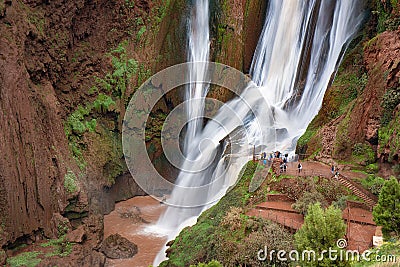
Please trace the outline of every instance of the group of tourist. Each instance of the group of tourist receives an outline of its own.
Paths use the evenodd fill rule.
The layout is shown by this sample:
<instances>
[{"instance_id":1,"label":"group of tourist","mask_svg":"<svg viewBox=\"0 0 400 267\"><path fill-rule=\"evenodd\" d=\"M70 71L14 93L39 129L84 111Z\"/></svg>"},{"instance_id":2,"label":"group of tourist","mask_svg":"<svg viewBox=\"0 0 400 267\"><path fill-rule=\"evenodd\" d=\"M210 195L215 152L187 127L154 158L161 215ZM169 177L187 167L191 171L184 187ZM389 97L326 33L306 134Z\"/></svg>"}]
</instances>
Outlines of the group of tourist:
<instances>
[{"instance_id":1,"label":"group of tourist","mask_svg":"<svg viewBox=\"0 0 400 267\"><path fill-rule=\"evenodd\" d=\"M276 158L280 159L281 160L280 169L280 173L283 173L287 171L288 165L287 166L288 160L288 154L282 154L281 152L277 151L269 154L268 157L266 152L261 153L261 159L263 163L263 165L267 165L267 161L271 161ZM299 173L301 173L303 168L303 167L299 160L297 167Z\"/></svg>"}]
</instances>

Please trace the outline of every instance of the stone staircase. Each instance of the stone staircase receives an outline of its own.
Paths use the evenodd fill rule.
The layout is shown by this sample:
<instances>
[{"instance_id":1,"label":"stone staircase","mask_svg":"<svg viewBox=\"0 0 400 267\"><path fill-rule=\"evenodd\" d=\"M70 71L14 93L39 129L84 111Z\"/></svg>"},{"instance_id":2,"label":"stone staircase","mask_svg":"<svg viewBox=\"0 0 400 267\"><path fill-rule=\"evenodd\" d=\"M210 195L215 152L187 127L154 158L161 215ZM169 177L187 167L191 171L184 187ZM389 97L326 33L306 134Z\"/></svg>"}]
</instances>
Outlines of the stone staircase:
<instances>
[{"instance_id":1,"label":"stone staircase","mask_svg":"<svg viewBox=\"0 0 400 267\"><path fill-rule=\"evenodd\" d=\"M357 196L363 200L368 207L369 207L371 211L376 204L377 204L378 198L360 185L352 181L352 180L341 174L337 175L339 176L334 176L333 180L334 179L338 180L340 183L348 188Z\"/></svg>"}]
</instances>

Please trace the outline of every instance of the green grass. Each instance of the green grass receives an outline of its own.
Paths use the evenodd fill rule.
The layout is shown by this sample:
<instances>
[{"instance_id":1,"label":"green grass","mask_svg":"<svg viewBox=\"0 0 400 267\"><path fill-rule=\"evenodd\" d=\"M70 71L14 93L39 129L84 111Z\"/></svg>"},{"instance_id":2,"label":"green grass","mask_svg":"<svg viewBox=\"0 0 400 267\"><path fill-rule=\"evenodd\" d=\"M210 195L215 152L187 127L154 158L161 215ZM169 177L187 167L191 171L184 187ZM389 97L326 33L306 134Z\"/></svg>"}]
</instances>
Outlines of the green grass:
<instances>
[{"instance_id":1,"label":"green grass","mask_svg":"<svg viewBox=\"0 0 400 267\"><path fill-rule=\"evenodd\" d=\"M52 247L53 251L45 254L47 255L44 256L49 257L55 256L64 257L70 255L73 249L73 243L71 243L67 241L65 241L65 234L58 239L49 239L48 242L41 244L42 247Z\"/></svg>"},{"instance_id":2,"label":"green grass","mask_svg":"<svg viewBox=\"0 0 400 267\"><path fill-rule=\"evenodd\" d=\"M30 267L34 267L38 265L38 264L43 260L37 257L42 254L41 252L33 251L31 252L24 252L17 255L13 257L7 259L7 264L11 267L17 267L21 266Z\"/></svg>"}]
</instances>

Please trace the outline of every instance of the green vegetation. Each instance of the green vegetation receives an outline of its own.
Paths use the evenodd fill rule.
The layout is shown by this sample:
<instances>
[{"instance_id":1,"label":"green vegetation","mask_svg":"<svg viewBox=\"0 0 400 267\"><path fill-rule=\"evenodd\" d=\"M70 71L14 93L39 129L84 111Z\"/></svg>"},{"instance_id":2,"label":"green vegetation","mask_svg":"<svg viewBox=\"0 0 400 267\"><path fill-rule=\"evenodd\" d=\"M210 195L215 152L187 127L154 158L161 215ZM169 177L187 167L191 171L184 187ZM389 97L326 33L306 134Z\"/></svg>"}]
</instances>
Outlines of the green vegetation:
<instances>
[{"instance_id":1,"label":"green vegetation","mask_svg":"<svg viewBox=\"0 0 400 267\"><path fill-rule=\"evenodd\" d=\"M389 123L393 118L393 112L397 106L398 105L400 104L400 87L396 87L398 88L389 88L385 93L382 100L381 105L383 109L383 112L381 120L382 125L385 126L389 124Z\"/></svg>"},{"instance_id":2,"label":"green vegetation","mask_svg":"<svg viewBox=\"0 0 400 267\"><path fill-rule=\"evenodd\" d=\"M134 8L135 6L135 1L133 0L125 0L125 6L129 8Z\"/></svg>"},{"instance_id":3,"label":"green vegetation","mask_svg":"<svg viewBox=\"0 0 400 267\"><path fill-rule=\"evenodd\" d=\"M379 167L378 163L373 163L368 165L367 164L366 169L367 173L371 174L376 173L379 171Z\"/></svg>"},{"instance_id":4,"label":"green vegetation","mask_svg":"<svg viewBox=\"0 0 400 267\"><path fill-rule=\"evenodd\" d=\"M354 101L352 105L351 103L348 108L347 113L345 117L339 124L337 128L337 133L336 138L334 144L334 151L333 153L335 158L342 159L344 159L350 150L351 150L352 146L351 140L348 138L349 128L349 124L351 116L351 111L352 111L354 107Z\"/></svg>"},{"instance_id":5,"label":"green vegetation","mask_svg":"<svg viewBox=\"0 0 400 267\"><path fill-rule=\"evenodd\" d=\"M374 151L370 145L368 144L367 144L358 143L353 146L352 153L352 157L353 161L357 163L362 165L366 165L373 164L376 160L375 152Z\"/></svg>"},{"instance_id":6,"label":"green vegetation","mask_svg":"<svg viewBox=\"0 0 400 267\"><path fill-rule=\"evenodd\" d=\"M65 257L71 254L71 253L73 249L73 243L69 242L65 240L65 234L58 239L53 239L47 240L49 241L40 245L43 247L52 247L53 251L44 255L47 257L57 256L61 257Z\"/></svg>"},{"instance_id":7,"label":"green vegetation","mask_svg":"<svg viewBox=\"0 0 400 267\"><path fill-rule=\"evenodd\" d=\"M301 198L307 192L321 194L327 202L335 201L339 199L343 196L349 194L344 186L339 183L338 181L316 176L318 177L297 177L291 178L286 184L286 182L282 184L278 183L274 189L286 195L291 199L296 201Z\"/></svg>"},{"instance_id":8,"label":"green vegetation","mask_svg":"<svg viewBox=\"0 0 400 267\"><path fill-rule=\"evenodd\" d=\"M99 113L104 113L108 112L115 103L110 96L100 93L96 99L93 103L89 103L85 106L79 106L74 112L70 114L66 121L64 125L64 130L67 138L69 142L69 146L73 156L81 170L85 168L87 164L83 157L82 149L81 140L82 135L87 132L94 132L96 128L97 122L96 118L89 119L89 116L95 111Z\"/></svg>"},{"instance_id":9,"label":"green vegetation","mask_svg":"<svg viewBox=\"0 0 400 267\"><path fill-rule=\"evenodd\" d=\"M64 179L64 187L67 191L69 193L75 193L77 190L78 189L77 184L77 179L75 174L70 170L65 174Z\"/></svg>"},{"instance_id":10,"label":"green vegetation","mask_svg":"<svg viewBox=\"0 0 400 267\"><path fill-rule=\"evenodd\" d=\"M393 177L389 180L385 181L380 193L379 196L378 204L374 207L373 212L374 221L375 221L377 225L381 225L383 232L386 236L392 232L399 236L400 232L400 185L396 178Z\"/></svg>"},{"instance_id":11,"label":"green vegetation","mask_svg":"<svg viewBox=\"0 0 400 267\"><path fill-rule=\"evenodd\" d=\"M335 79L333 86L337 87L341 89L345 88L345 90L340 90L336 96L339 99L336 99L338 105L335 109L335 113L332 119L338 117L346 112L348 105L360 95L363 91L368 81L368 77L366 73L360 73L360 71L355 72L351 72L342 71Z\"/></svg>"},{"instance_id":12,"label":"green vegetation","mask_svg":"<svg viewBox=\"0 0 400 267\"><path fill-rule=\"evenodd\" d=\"M344 237L346 230L346 226L342 218L342 211L332 206L331 206L324 210L319 203L317 203L310 206L305 217L303 226L295 233L295 241L297 249L301 251L308 250L314 250L318 258L323 250L327 251L331 248L337 248L336 244L338 240ZM321 261L308 261L302 262L302 266L344 266L348 265L346 262L338 260L334 262L327 258Z\"/></svg>"},{"instance_id":13,"label":"green vegetation","mask_svg":"<svg viewBox=\"0 0 400 267\"><path fill-rule=\"evenodd\" d=\"M362 186L374 194L378 196L380 193L383 186L385 182L385 179L382 178L374 175L367 175L369 176L365 179L362 179L361 182Z\"/></svg>"},{"instance_id":14,"label":"green vegetation","mask_svg":"<svg viewBox=\"0 0 400 267\"><path fill-rule=\"evenodd\" d=\"M299 139L297 143L297 146L302 150L305 152L303 148L308 144L312 137L314 137L317 132L318 132L318 129L312 122L308 127L306 131Z\"/></svg>"},{"instance_id":15,"label":"green vegetation","mask_svg":"<svg viewBox=\"0 0 400 267\"><path fill-rule=\"evenodd\" d=\"M379 140L380 148L379 153L383 153L385 148L389 147L390 149L388 157L388 162L392 161L394 156L397 155L397 154L400 149L400 111L398 111L393 119L390 123L385 126L381 127L379 130Z\"/></svg>"},{"instance_id":16,"label":"green vegetation","mask_svg":"<svg viewBox=\"0 0 400 267\"><path fill-rule=\"evenodd\" d=\"M146 26L143 25L143 27L142 25L137 33L136 38L137 41L141 41L140 40L142 36L146 31Z\"/></svg>"},{"instance_id":17,"label":"green vegetation","mask_svg":"<svg viewBox=\"0 0 400 267\"><path fill-rule=\"evenodd\" d=\"M378 19L377 27L376 29L378 33L381 33L387 30L393 31L397 29L400 25L400 18L394 14L398 14L398 0L391 0L389 1L375 1L376 5L376 10L372 13L377 15Z\"/></svg>"},{"instance_id":18,"label":"green vegetation","mask_svg":"<svg viewBox=\"0 0 400 267\"><path fill-rule=\"evenodd\" d=\"M132 58L128 58L127 50L126 48L128 45L128 41L124 41L119 44L117 48L113 50L108 54L111 58L113 68L112 72L106 74L104 78L94 77L99 86L105 90L105 91L112 92L114 96L124 99L125 93L129 86L130 80L134 74L136 74L138 70L138 62Z\"/></svg>"},{"instance_id":19,"label":"green vegetation","mask_svg":"<svg viewBox=\"0 0 400 267\"><path fill-rule=\"evenodd\" d=\"M156 24L160 24L163 19L166 15L169 8L171 4L171 0L163 0L163 4L156 8L155 16L154 16Z\"/></svg>"},{"instance_id":20,"label":"green vegetation","mask_svg":"<svg viewBox=\"0 0 400 267\"><path fill-rule=\"evenodd\" d=\"M224 266L217 261L214 261L214 260L208 263L209 264L200 263L196 265L192 265L189 267L222 267Z\"/></svg>"},{"instance_id":21,"label":"green vegetation","mask_svg":"<svg viewBox=\"0 0 400 267\"><path fill-rule=\"evenodd\" d=\"M17 255L13 257L7 258L7 264L11 267L17 267L21 266L30 267L34 267L38 265L38 264L43 260L37 257L43 253L39 252L33 251L31 252L24 252Z\"/></svg>"},{"instance_id":22,"label":"green vegetation","mask_svg":"<svg viewBox=\"0 0 400 267\"><path fill-rule=\"evenodd\" d=\"M327 207L328 206L324 196L320 193L318 191L310 192L306 191L292 206L292 208L302 214L306 215L308 210L309 206L313 204L320 203L323 207Z\"/></svg>"}]
</instances>

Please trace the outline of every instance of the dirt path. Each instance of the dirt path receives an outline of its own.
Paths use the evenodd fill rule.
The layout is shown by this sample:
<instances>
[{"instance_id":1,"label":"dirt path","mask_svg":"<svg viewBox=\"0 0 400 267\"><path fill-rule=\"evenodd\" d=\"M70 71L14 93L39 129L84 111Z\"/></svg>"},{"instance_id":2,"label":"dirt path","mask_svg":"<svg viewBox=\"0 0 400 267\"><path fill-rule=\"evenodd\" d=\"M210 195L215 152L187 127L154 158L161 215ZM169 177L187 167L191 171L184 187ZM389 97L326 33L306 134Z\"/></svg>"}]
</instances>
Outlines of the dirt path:
<instances>
[{"instance_id":1,"label":"dirt path","mask_svg":"<svg viewBox=\"0 0 400 267\"><path fill-rule=\"evenodd\" d=\"M165 209L159 202L149 196L144 196L142 197L135 197L126 201L117 203L115 210L104 217L104 236L105 238L112 234L118 233L122 236L127 238L138 246L138 254L131 258L127 259L119 259L115 260L107 258L106 267L147 267L152 264L155 257L166 241L165 237L155 235L145 229L152 224L156 223L159 217Z\"/></svg>"}]
</instances>

